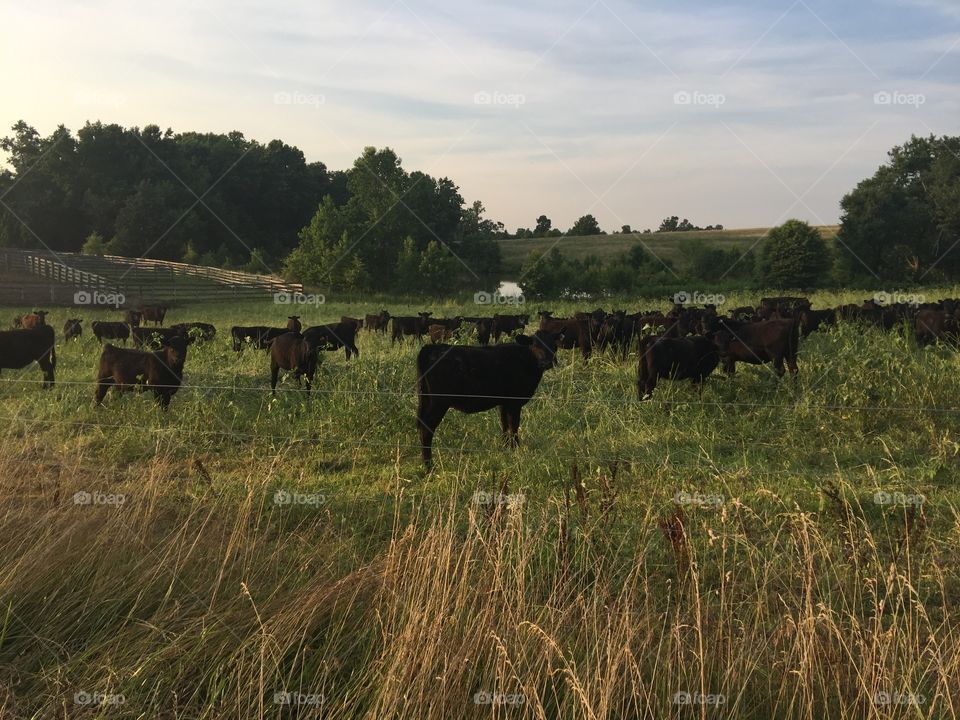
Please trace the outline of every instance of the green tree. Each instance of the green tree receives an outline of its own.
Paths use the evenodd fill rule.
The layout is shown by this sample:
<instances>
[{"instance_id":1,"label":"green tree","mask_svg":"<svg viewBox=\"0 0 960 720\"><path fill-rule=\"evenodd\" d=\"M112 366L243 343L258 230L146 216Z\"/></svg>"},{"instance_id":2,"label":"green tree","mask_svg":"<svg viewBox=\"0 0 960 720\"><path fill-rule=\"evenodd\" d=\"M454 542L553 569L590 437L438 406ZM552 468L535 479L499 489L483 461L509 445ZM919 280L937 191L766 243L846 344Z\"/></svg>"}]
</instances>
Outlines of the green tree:
<instances>
[{"instance_id":1,"label":"green tree","mask_svg":"<svg viewBox=\"0 0 960 720\"><path fill-rule=\"evenodd\" d=\"M107 243L103 236L95 231L88 235L81 250L82 255L101 256L107 253Z\"/></svg>"},{"instance_id":2,"label":"green tree","mask_svg":"<svg viewBox=\"0 0 960 720\"><path fill-rule=\"evenodd\" d=\"M584 236L602 234L602 231L595 217L590 213L579 218L570 229L567 233L568 236Z\"/></svg>"},{"instance_id":3,"label":"green tree","mask_svg":"<svg viewBox=\"0 0 960 720\"><path fill-rule=\"evenodd\" d=\"M544 213L536 219L536 224L533 233L533 237L546 237L552 228L552 221Z\"/></svg>"},{"instance_id":4,"label":"green tree","mask_svg":"<svg viewBox=\"0 0 960 720\"><path fill-rule=\"evenodd\" d=\"M757 279L764 286L776 288L804 288L822 285L827 278L831 263L829 251L818 230L807 223L796 219L792 219L779 226L770 230L761 248L756 261Z\"/></svg>"},{"instance_id":5,"label":"green tree","mask_svg":"<svg viewBox=\"0 0 960 720\"><path fill-rule=\"evenodd\" d=\"M405 292L414 292L418 289L419 281L419 271L420 259L413 237L407 236L403 241L402 247L397 259L395 269L398 289Z\"/></svg>"},{"instance_id":6,"label":"green tree","mask_svg":"<svg viewBox=\"0 0 960 720\"><path fill-rule=\"evenodd\" d=\"M421 254L418 268L420 281L424 290L431 296L440 297L450 293L456 283L456 260L437 241L430 241Z\"/></svg>"}]
</instances>

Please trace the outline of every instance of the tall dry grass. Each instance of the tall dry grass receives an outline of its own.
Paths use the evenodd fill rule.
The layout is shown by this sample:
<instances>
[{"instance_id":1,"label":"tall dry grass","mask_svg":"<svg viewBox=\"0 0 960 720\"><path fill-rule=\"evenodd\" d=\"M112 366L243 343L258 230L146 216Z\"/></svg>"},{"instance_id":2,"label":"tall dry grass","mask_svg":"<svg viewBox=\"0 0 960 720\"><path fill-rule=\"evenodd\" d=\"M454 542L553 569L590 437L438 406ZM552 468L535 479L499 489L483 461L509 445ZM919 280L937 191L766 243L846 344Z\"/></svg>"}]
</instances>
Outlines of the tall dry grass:
<instances>
[{"instance_id":1,"label":"tall dry grass","mask_svg":"<svg viewBox=\"0 0 960 720\"><path fill-rule=\"evenodd\" d=\"M573 467L565 488L548 502L481 505L470 501L476 483L456 477L443 500L414 493L401 481L378 509L326 502L318 507L277 507L271 502L276 477L251 473L243 485L223 484L199 462L189 466L161 455L116 477L85 456L56 460L24 437L0 462L5 491L0 501L0 678L3 688L0 716L14 718L436 718L509 717L598 719L683 717L788 718L955 718L958 714L960 666L956 516L953 536L931 539L923 506L878 511L864 506L843 482L825 484L820 512L804 512L763 489L749 502L730 496L716 507L649 505L643 515L625 516L618 505L615 472L586 484ZM76 505L74 492L124 493L123 504ZM383 536L357 530L374 515ZM524 488L500 488L516 497Z\"/></svg>"}]
</instances>

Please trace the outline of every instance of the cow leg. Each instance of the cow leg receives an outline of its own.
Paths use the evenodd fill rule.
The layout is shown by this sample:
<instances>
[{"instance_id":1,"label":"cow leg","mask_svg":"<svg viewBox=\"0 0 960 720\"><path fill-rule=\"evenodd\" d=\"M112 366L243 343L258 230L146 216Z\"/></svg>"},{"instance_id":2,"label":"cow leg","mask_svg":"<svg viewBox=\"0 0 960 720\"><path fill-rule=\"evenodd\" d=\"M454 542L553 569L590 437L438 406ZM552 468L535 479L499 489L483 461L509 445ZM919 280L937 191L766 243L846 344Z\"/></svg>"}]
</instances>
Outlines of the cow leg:
<instances>
[{"instance_id":1,"label":"cow leg","mask_svg":"<svg viewBox=\"0 0 960 720\"><path fill-rule=\"evenodd\" d=\"M786 357L788 367L792 377L795 381L798 371L797 363L797 359L795 355Z\"/></svg>"},{"instance_id":2,"label":"cow leg","mask_svg":"<svg viewBox=\"0 0 960 720\"><path fill-rule=\"evenodd\" d=\"M423 462L428 469L432 463L432 441L437 428L445 415L448 408L444 405L438 405L422 395L417 414L417 425L420 441Z\"/></svg>"},{"instance_id":3,"label":"cow leg","mask_svg":"<svg viewBox=\"0 0 960 720\"><path fill-rule=\"evenodd\" d=\"M275 390L277 383L279 371L279 365L275 362L271 361L271 385L272 395L276 396L275 395Z\"/></svg>"},{"instance_id":4,"label":"cow leg","mask_svg":"<svg viewBox=\"0 0 960 720\"><path fill-rule=\"evenodd\" d=\"M505 405L498 406L500 418L502 436L505 441L508 441L509 437L510 427L511 427L510 422L511 416L509 408Z\"/></svg>"},{"instance_id":5,"label":"cow leg","mask_svg":"<svg viewBox=\"0 0 960 720\"><path fill-rule=\"evenodd\" d=\"M99 405L102 404L103 400L114 381L113 382L113 377L106 377L98 378L96 391L95 392L95 404Z\"/></svg>"},{"instance_id":6,"label":"cow leg","mask_svg":"<svg viewBox=\"0 0 960 720\"><path fill-rule=\"evenodd\" d=\"M519 447L519 429L522 405L514 405L509 408L509 422L511 435L510 440L513 447Z\"/></svg>"},{"instance_id":7,"label":"cow leg","mask_svg":"<svg viewBox=\"0 0 960 720\"><path fill-rule=\"evenodd\" d=\"M777 355L774 359L773 366L774 364L774 369L778 377L782 378L785 374L784 359L784 355Z\"/></svg>"},{"instance_id":8,"label":"cow leg","mask_svg":"<svg viewBox=\"0 0 960 720\"><path fill-rule=\"evenodd\" d=\"M306 391L306 396L309 397L312 385L312 382L314 374L313 369L309 369L304 375L305 379Z\"/></svg>"}]
</instances>

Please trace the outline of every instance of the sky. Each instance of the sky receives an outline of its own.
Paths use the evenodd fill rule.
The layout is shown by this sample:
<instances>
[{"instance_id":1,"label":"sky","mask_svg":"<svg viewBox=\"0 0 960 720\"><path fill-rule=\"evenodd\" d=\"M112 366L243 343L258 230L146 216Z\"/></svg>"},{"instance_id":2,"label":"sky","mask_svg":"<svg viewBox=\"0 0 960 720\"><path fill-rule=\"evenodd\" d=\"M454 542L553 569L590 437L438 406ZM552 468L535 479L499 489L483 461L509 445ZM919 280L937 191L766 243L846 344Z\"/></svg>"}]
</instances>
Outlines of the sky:
<instances>
[{"instance_id":1,"label":"sky","mask_svg":"<svg viewBox=\"0 0 960 720\"><path fill-rule=\"evenodd\" d=\"M239 131L263 143L278 137L333 169L349 168L365 146L391 146L407 168L454 179L467 201L482 200L489 216L510 228L531 227L543 212L562 230L591 212L605 230L656 228L662 218L675 214L701 226L764 227L796 217L821 225L838 222L840 198L884 162L888 150L915 135L957 134L960 117L960 0L783 0L627 2L620 0L540 1L368 0L267 3L251 0L149 3L114 0L3 2L0 48L5 90L0 98L0 131L23 119L46 135L60 123L75 131L88 121L211 132Z\"/></svg>"}]
</instances>

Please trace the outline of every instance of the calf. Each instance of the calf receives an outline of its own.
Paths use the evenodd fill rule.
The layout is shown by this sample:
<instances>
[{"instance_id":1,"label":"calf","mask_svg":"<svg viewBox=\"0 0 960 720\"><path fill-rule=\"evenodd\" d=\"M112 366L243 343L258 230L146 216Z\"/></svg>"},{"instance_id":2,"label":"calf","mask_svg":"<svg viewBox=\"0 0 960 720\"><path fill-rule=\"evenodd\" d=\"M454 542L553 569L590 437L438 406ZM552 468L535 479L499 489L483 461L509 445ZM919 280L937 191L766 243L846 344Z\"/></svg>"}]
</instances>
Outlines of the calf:
<instances>
[{"instance_id":1,"label":"calf","mask_svg":"<svg viewBox=\"0 0 960 720\"><path fill-rule=\"evenodd\" d=\"M270 346L271 362L271 389L274 396L280 369L292 371L298 380L302 376L306 378L306 392L309 396L314 375L319 361L318 354L318 347L314 340L293 332L286 332L273 340Z\"/></svg>"},{"instance_id":2,"label":"calf","mask_svg":"<svg viewBox=\"0 0 960 720\"><path fill-rule=\"evenodd\" d=\"M119 340L125 343L130 335L130 326L123 322L95 321L91 323L92 331L98 342L102 344L104 339L113 340Z\"/></svg>"},{"instance_id":3,"label":"calf","mask_svg":"<svg viewBox=\"0 0 960 720\"><path fill-rule=\"evenodd\" d=\"M837 316L837 311L833 309L817 310L807 308L800 311L799 315L800 331L800 336L806 338L813 332L824 326L836 324Z\"/></svg>"},{"instance_id":4,"label":"calf","mask_svg":"<svg viewBox=\"0 0 960 720\"><path fill-rule=\"evenodd\" d=\"M422 336L426 333L431 312L422 312L415 316L395 316L391 317L392 325L391 342L403 341L404 337L409 336L414 336L422 341Z\"/></svg>"},{"instance_id":5,"label":"calf","mask_svg":"<svg viewBox=\"0 0 960 720\"><path fill-rule=\"evenodd\" d=\"M354 319L347 319L337 323L309 327L302 335L316 345L318 349L334 351L342 347L345 351L345 357L349 360L353 356L359 358L359 351L356 346L356 336L359 329L358 321Z\"/></svg>"},{"instance_id":6,"label":"calf","mask_svg":"<svg viewBox=\"0 0 960 720\"><path fill-rule=\"evenodd\" d=\"M154 322L155 325L162 327L167 309L164 305L155 304L157 305L142 305L139 309L140 317L144 323L148 321Z\"/></svg>"},{"instance_id":7,"label":"calf","mask_svg":"<svg viewBox=\"0 0 960 720\"><path fill-rule=\"evenodd\" d=\"M299 333L302 329L302 325L299 319L300 316L288 316L288 320L286 325L286 329L291 332Z\"/></svg>"},{"instance_id":8,"label":"calf","mask_svg":"<svg viewBox=\"0 0 960 720\"><path fill-rule=\"evenodd\" d=\"M384 309L378 314L367 314L365 317L365 325L366 329L372 332L379 332L385 334L390 320L390 315L388 311Z\"/></svg>"},{"instance_id":9,"label":"calf","mask_svg":"<svg viewBox=\"0 0 960 720\"><path fill-rule=\"evenodd\" d=\"M63 332L65 340L70 340L74 338L80 338L82 334L82 319L68 319L64 325Z\"/></svg>"},{"instance_id":10,"label":"calf","mask_svg":"<svg viewBox=\"0 0 960 720\"><path fill-rule=\"evenodd\" d=\"M540 331L562 335L559 347L566 349L580 348L584 360L589 359L592 352L592 343L590 331L589 317L562 319L554 319L548 316L541 315Z\"/></svg>"},{"instance_id":11,"label":"calf","mask_svg":"<svg viewBox=\"0 0 960 720\"><path fill-rule=\"evenodd\" d=\"M799 321L795 319L776 319L749 323L740 323L730 320L721 320L721 328L714 336L727 375L734 375L736 361L754 364L773 363L776 374L781 377L784 375L784 361L795 378L797 371L797 352L799 341Z\"/></svg>"},{"instance_id":12,"label":"calf","mask_svg":"<svg viewBox=\"0 0 960 720\"><path fill-rule=\"evenodd\" d=\"M712 373L719 363L720 357L717 347L711 338L696 335L682 338L669 338L654 336L647 337L640 341L638 355L637 391L639 400L651 396L660 378L667 378L673 380L691 380L693 384L699 387L705 378Z\"/></svg>"},{"instance_id":13,"label":"calf","mask_svg":"<svg viewBox=\"0 0 960 720\"><path fill-rule=\"evenodd\" d=\"M917 344L921 347L931 344L939 340L945 340L956 332L956 323L954 316L943 310L936 310L926 309L918 311L915 322L915 336Z\"/></svg>"},{"instance_id":14,"label":"calf","mask_svg":"<svg viewBox=\"0 0 960 720\"><path fill-rule=\"evenodd\" d=\"M124 319L126 323L131 327L137 327L141 325L143 317L141 312L137 310L129 309L125 311Z\"/></svg>"},{"instance_id":15,"label":"calf","mask_svg":"<svg viewBox=\"0 0 960 720\"><path fill-rule=\"evenodd\" d=\"M240 353L248 340L256 349L268 349L275 338L289 331L285 328L276 328L265 326L232 326L231 331L233 350Z\"/></svg>"},{"instance_id":16,"label":"calf","mask_svg":"<svg viewBox=\"0 0 960 720\"><path fill-rule=\"evenodd\" d=\"M34 328L0 331L0 369L21 369L36 361L43 372L43 387L50 387L54 386L54 373L56 364L55 347L55 335L52 327L45 324Z\"/></svg>"},{"instance_id":17,"label":"calf","mask_svg":"<svg viewBox=\"0 0 960 720\"><path fill-rule=\"evenodd\" d=\"M47 311L37 310L32 313L26 314L20 318L20 326L24 329L31 329L46 325L46 319Z\"/></svg>"},{"instance_id":18,"label":"calf","mask_svg":"<svg viewBox=\"0 0 960 720\"><path fill-rule=\"evenodd\" d=\"M494 314L493 318L492 329L494 338L494 342L498 342L502 334L511 335L518 332L523 332L526 326L529 322L529 315L525 314L507 315Z\"/></svg>"},{"instance_id":19,"label":"calf","mask_svg":"<svg viewBox=\"0 0 960 720\"><path fill-rule=\"evenodd\" d=\"M453 408L466 413L475 413L499 407L502 430L514 446L519 443L518 433L522 407L533 397L545 371L554 365L557 343L561 335L539 330L534 336L518 335L514 343L484 347L455 346L440 344L424 346L417 357L417 379L418 407L416 417L423 462L428 468L432 461L432 440L437 428L448 410Z\"/></svg>"},{"instance_id":20,"label":"calf","mask_svg":"<svg viewBox=\"0 0 960 720\"><path fill-rule=\"evenodd\" d=\"M103 347L98 368L95 402L100 405L111 386L117 393L146 387L153 391L156 403L164 410L168 409L172 397L178 390L182 382L183 369L187 351L187 339L181 335L176 335L158 351L144 351L119 348L108 343Z\"/></svg>"}]
</instances>

